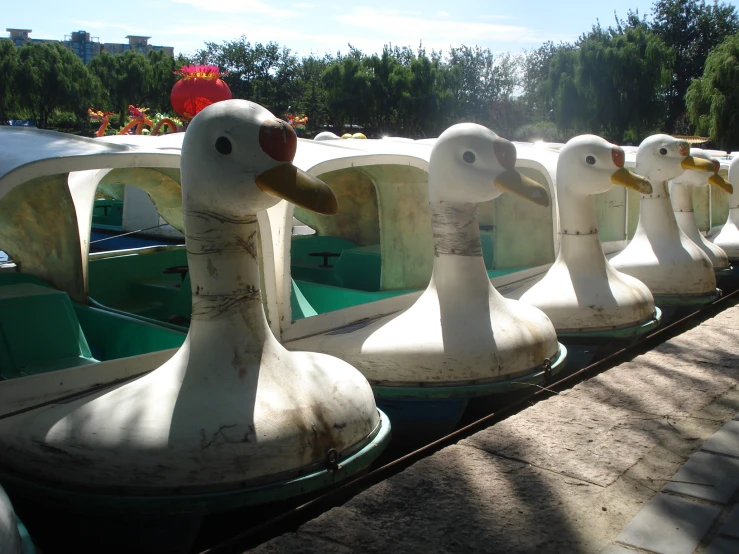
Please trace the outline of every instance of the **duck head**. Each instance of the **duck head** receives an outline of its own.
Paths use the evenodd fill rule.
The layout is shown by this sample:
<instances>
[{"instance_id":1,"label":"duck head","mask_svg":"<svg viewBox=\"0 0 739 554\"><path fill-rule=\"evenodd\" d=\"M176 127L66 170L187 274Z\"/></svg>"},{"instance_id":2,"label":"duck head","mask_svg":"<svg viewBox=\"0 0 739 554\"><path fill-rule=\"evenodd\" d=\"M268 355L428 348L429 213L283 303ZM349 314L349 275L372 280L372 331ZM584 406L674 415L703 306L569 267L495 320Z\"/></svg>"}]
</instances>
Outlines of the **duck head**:
<instances>
[{"instance_id":1,"label":"duck head","mask_svg":"<svg viewBox=\"0 0 739 554\"><path fill-rule=\"evenodd\" d=\"M700 187L710 184L719 188L730 194L734 191L732 185L725 180L718 173L720 166L719 162L713 159L702 149L694 148L690 150L690 158L701 161L706 168L710 163L710 168L703 170L697 170L693 168L688 168L680 175L674 178L672 182L675 184Z\"/></svg>"},{"instance_id":2,"label":"duck head","mask_svg":"<svg viewBox=\"0 0 739 554\"><path fill-rule=\"evenodd\" d=\"M624 168L625 156L623 149L595 135L581 135L570 140L560 151L557 166L557 177L558 189L578 195L589 196L606 192L615 185L623 186L637 191L643 194L652 194L651 186L647 179Z\"/></svg>"},{"instance_id":3,"label":"duck head","mask_svg":"<svg viewBox=\"0 0 739 554\"><path fill-rule=\"evenodd\" d=\"M225 220L236 220L253 215L278 203L282 198L296 205L324 214L334 214L337 210L337 202L329 186L292 165L297 146L297 136L289 124L276 118L266 108L245 100L228 100L213 104L200 112L191 122L183 140L181 161L183 202L189 210L216 214Z\"/></svg>"},{"instance_id":4,"label":"duck head","mask_svg":"<svg viewBox=\"0 0 739 554\"><path fill-rule=\"evenodd\" d=\"M663 134L657 134L646 138L640 145L636 157L636 171L640 174L655 182L665 182L678 176L689 170L696 172L716 172L711 161L700 157L693 157L687 141L677 139L671 136Z\"/></svg>"},{"instance_id":5,"label":"duck head","mask_svg":"<svg viewBox=\"0 0 739 554\"><path fill-rule=\"evenodd\" d=\"M550 202L549 192L545 187L533 180L514 171L517 155L515 146L509 141L500 137L492 131L478 124L465 123L452 126L440 135L432 148L429 167L429 196L431 202L458 202L476 204L494 199L506 191L511 192L542 206L549 206Z\"/></svg>"}]
</instances>

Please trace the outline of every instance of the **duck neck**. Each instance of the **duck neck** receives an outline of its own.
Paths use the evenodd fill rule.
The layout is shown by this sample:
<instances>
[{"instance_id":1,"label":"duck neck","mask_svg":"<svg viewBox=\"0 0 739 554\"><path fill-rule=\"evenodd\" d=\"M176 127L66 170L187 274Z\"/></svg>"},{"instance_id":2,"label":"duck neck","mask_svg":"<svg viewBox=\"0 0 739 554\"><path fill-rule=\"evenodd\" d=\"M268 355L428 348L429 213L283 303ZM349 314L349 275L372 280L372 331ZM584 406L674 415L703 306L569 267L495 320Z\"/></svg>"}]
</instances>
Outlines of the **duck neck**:
<instances>
[{"instance_id":1,"label":"duck neck","mask_svg":"<svg viewBox=\"0 0 739 554\"><path fill-rule=\"evenodd\" d=\"M573 194L565 190L558 190L558 200L560 219L560 234L567 235L592 235L597 236L598 231L594 200L592 195L586 196Z\"/></svg>"},{"instance_id":2,"label":"duck neck","mask_svg":"<svg viewBox=\"0 0 739 554\"><path fill-rule=\"evenodd\" d=\"M670 196L667 184L668 181L649 178L653 191L651 195L642 194L640 200L640 209L637 232L645 232L649 235L659 236L664 237L669 236L674 238L679 236L679 232L670 200Z\"/></svg>"},{"instance_id":3,"label":"duck neck","mask_svg":"<svg viewBox=\"0 0 739 554\"><path fill-rule=\"evenodd\" d=\"M248 215L238 219L227 218L204 210L190 209L185 211L186 244L192 292L192 313L191 330L205 323L221 321L233 328L237 328L247 343L250 338L260 342L270 333L261 301L258 255L258 228L256 215Z\"/></svg>"},{"instance_id":4,"label":"duck neck","mask_svg":"<svg viewBox=\"0 0 739 554\"><path fill-rule=\"evenodd\" d=\"M690 186L681 184L673 183L670 190L671 201L674 212L693 212L692 190Z\"/></svg>"},{"instance_id":5,"label":"duck neck","mask_svg":"<svg viewBox=\"0 0 739 554\"><path fill-rule=\"evenodd\" d=\"M467 297L479 299L481 295L487 296L492 288L484 265L477 214L477 205L472 203L441 201L430 203L435 256L431 281L436 287L438 296L462 294ZM464 283L464 287L459 287L460 283Z\"/></svg>"},{"instance_id":6,"label":"duck neck","mask_svg":"<svg viewBox=\"0 0 739 554\"><path fill-rule=\"evenodd\" d=\"M607 262L603 254L598 232L594 200L593 195L585 196L573 194L566 191L558 191L558 198L560 218L560 241L558 257L566 261L583 260L589 266L604 266Z\"/></svg>"}]
</instances>

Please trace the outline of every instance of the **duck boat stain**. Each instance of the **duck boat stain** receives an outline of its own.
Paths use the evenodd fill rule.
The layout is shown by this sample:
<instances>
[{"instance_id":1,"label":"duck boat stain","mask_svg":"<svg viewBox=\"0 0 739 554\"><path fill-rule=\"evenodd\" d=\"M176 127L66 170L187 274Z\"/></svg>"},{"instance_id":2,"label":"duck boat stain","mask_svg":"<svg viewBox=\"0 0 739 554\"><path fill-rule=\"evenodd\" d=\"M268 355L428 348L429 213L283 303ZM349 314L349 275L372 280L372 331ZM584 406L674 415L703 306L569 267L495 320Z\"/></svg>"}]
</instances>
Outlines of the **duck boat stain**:
<instances>
[{"instance_id":1,"label":"duck boat stain","mask_svg":"<svg viewBox=\"0 0 739 554\"><path fill-rule=\"evenodd\" d=\"M704 187L709 184L718 188L729 194L733 192L732 185L724 180L718 173L720 166L719 162L713 159L703 150L695 148L690 151L692 157L710 161L715 168L713 175L703 171L687 170L681 175L673 179L670 184L670 196L677 223L680 228L710 259L716 273L717 277L730 274L732 269L726 254L720 247L708 241L699 231L694 213L692 187Z\"/></svg>"},{"instance_id":2,"label":"duck boat stain","mask_svg":"<svg viewBox=\"0 0 739 554\"><path fill-rule=\"evenodd\" d=\"M693 170L714 173L715 169L709 160L691 157L688 143L666 135L653 135L642 141L636 155L636 172L646 177L652 185L652 194L640 194L640 208L638 224L633 238L626 248L610 260L612 266L623 273L633 276L645 284L653 294L656 304L664 310L667 306L703 304L714 300L719 296L713 267L707 255L687 237L677 224L670 200L668 181L679 176L687 170Z\"/></svg>"},{"instance_id":3,"label":"duck boat stain","mask_svg":"<svg viewBox=\"0 0 739 554\"><path fill-rule=\"evenodd\" d=\"M714 236L711 240L713 244L724 250L730 262L735 262L739 261L739 189L739 157L732 160L729 166L728 173L728 180L733 189L729 197L729 214L725 223L718 234Z\"/></svg>"},{"instance_id":4,"label":"duck boat stain","mask_svg":"<svg viewBox=\"0 0 739 554\"><path fill-rule=\"evenodd\" d=\"M184 137L181 161L184 223L192 285L192 320L183 345L166 361L142 377L0 418L0 450L9 454L0 460L0 480L12 494L45 510L107 514L113 533L105 550L172 551L188 549L201 518L207 514L296 496L337 482L367 467L382 451L390 439L390 422L376 407L371 388L364 377L348 363L324 354L288 351L273 337L262 307L257 249L257 213L285 199L328 214L336 211L336 199L326 184L292 165L297 140L291 128L257 104L234 100L211 105L195 117ZM120 534L119 519L131 524L132 518L169 530L160 537ZM55 163L45 169L61 171L73 164Z\"/></svg>"},{"instance_id":5,"label":"duck boat stain","mask_svg":"<svg viewBox=\"0 0 739 554\"><path fill-rule=\"evenodd\" d=\"M358 367L372 384L380 406L387 409L397 431L412 435L439 436L456 425L470 398L511 391L543 382L549 374L559 372L567 350L557 342L555 330L548 318L536 308L502 297L492 285L484 264L477 213L477 204L511 192L543 207L549 206L550 200L546 187L516 172L516 147L480 125L458 124L445 131L433 145L429 157L428 192L433 250L433 268L429 284L410 306L392 315L380 315L362 325L333 329L295 340L285 340L285 347L331 353Z\"/></svg>"}]
</instances>

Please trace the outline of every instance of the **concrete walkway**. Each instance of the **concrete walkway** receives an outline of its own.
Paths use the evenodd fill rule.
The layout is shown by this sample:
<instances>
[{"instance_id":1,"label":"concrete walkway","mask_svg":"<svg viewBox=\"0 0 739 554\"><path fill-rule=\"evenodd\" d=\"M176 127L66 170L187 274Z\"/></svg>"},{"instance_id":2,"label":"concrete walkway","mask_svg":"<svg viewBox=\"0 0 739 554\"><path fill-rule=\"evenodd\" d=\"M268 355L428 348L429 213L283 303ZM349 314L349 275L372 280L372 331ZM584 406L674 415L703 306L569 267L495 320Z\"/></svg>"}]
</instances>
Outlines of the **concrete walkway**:
<instances>
[{"instance_id":1,"label":"concrete walkway","mask_svg":"<svg viewBox=\"0 0 739 554\"><path fill-rule=\"evenodd\" d=\"M739 411L739 307L730 307L715 317L653 349L430 456L302 526L297 532L284 535L252 550L261 553L415 553L446 552L631 554L650 551L662 554L739 552L739 509L735 509L739 484L739 421L730 422Z\"/></svg>"},{"instance_id":2,"label":"concrete walkway","mask_svg":"<svg viewBox=\"0 0 739 554\"><path fill-rule=\"evenodd\" d=\"M739 552L739 506L736 493L739 486L739 414L734 420L727 423L695 452L647 506L641 509L626 527L616 538L616 542L604 550L602 554L626 554L645 551L661 554L691 554L697 551L713 554L734 554Z\"/></svg>"}]
</instances>

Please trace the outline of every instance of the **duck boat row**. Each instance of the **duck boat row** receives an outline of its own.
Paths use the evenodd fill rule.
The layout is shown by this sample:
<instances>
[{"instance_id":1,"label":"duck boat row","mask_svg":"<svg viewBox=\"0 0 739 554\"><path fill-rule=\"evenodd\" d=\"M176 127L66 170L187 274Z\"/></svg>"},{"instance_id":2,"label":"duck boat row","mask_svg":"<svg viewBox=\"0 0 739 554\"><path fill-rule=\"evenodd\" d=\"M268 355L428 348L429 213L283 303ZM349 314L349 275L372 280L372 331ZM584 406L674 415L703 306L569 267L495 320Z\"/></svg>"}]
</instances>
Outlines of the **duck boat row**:
<instances>
[{"instance_id":1,"label":"duck boat row","mask_svg":"<svg viewBox=\"0 0 739 554\"><path fill-rule=\"evenodd\" d=\"M67 514L93 522L92 545L106 537L108 550L183 552L191 548L204 517L309 494L367 469L390 443L392 425L395 441L427 441L453 430L471 404L492 406L513 394L524 394L583 361L584 343L637 340L657 327L667 311L717 298L716 275L728 280L739 244L732 185L722 177L720 163L666 134L649 137L633 154L596 136L579 136L557 150L509 142L481 125L459 123L432 140L300 140L290 126L256 104L234 99L211 105L195 117L184 135L87 139L38 130L0 129L0 246L14 262L0 269L0 479L33 535ZM186 244L90 253L96 193L106 188L140 189L161 220L184 235ZM710 185L725 195L732 210L712 244L698 231L692 192ZM638 222L628 245L628 207L636 202ZM295 218L316 234L293 235ZM125 532L133 524L144 530L134 538ZM613 195L607 204L597 204L598 196ZM732 162L728 181L739 176Z\"/></svg>"}]
</instances>

